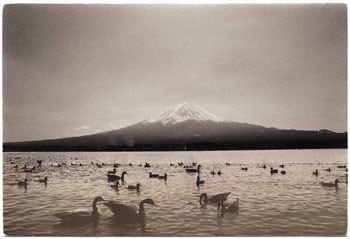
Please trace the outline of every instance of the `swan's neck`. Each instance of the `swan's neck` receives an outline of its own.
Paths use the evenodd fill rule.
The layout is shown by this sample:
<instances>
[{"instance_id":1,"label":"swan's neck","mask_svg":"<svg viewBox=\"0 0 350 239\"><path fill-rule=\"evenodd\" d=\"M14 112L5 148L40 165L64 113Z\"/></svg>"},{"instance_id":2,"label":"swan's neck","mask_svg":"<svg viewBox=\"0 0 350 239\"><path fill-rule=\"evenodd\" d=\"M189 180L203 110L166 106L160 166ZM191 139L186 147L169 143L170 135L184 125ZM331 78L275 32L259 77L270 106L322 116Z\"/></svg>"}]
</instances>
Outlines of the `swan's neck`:
<instances>
[{"instance_id":1,"label":"swan's neck","mask_svg":"<svg viewBox=\"0 0 350 239\"><path fill-rule=\"evenodd\" d=\"M142 200L139 205L139 214L142 218L143 217L145 216L144 203Z\"/></svg>"},{"instance_id":2,"label":"swan's neck","mask_svg":"<svg viewBox=\"0 0 350 239\"><path fill-rule=\"evenodd\" d=\"M93 211L92 210L92 215L94 215L98 214L98 209L96 203L97 205L97 201L94 201L92 205Z\"/></svg>"}]
</instances>

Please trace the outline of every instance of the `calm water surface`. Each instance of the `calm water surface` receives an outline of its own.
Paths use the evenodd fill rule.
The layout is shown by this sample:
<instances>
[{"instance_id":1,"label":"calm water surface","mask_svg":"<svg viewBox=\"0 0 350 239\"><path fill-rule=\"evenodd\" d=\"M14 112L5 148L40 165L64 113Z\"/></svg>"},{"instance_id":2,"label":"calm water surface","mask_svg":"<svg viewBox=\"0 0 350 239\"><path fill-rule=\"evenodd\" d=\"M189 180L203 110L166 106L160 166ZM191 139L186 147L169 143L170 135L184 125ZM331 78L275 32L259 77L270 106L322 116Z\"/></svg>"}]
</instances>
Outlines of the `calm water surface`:
<instances>
[{"instance_id":1,"label":"calm water surface","mask_svg":"<svg viewBox=\"0 0 350 239\"><path fill-rule=\"evenodd\" d=\"M282 235L345 235L347 227L347 186L345 169L336 167L340 165L347 165L347 151L343 149L330 150L290 150L268 151L220 151L198 152L68 152L4 153L3 168L3 210L4 230L7 235L49 235L100 236L214 236L218 235L239 236ZM91 203L96 196L101 196L107 200L116 200L137 205L144 198L152 198L158 206L145 205L147 227L141 228L137 225L121 226L111 220L112 213L102 203L98 205L101 216L98 226L65 227L59 226L59 220L52 214L79 209L91 209ZM199 194L203 192L213 194L227 191L232 191L229 199L240 198L240 210L236 213L219 214L216 206L210 205L204 208L199 205ZM127 170L126 185L141 182L142 190L138 193L121 188L119 193L112 189L107 181L106 172L112 169L113 162L123 164L117 170L117 175ZM201 178L206 183L198 189L195 182L198 174L189 174L180 166L174 167L169 164L178 162L190 163L196 162L202 165ZM23 170L13 168L17 163L20 169L23 165L34 166L39 159L43 160L42 168L35 173L24 173ZM287 175L270 175L269 166L278 167L282 162L285 167ZM321 187L320 182L333 181L337 178L340 180L339 189ZM149 172L162 174L168 173L168 181L149 178ZM17 181L26 178L30 181L27 189L17 187ZM47 186L34 181L45 176L49 177ZM151 168L147 168L136 166L149 161ZM222 176L209 174L213 170L221 170ZM90 162L107 164L100 169ZM317 168L321 174L317 177L311 174ZM60 167L50 166L66 162L67 166ZM71 166L71 162L84 164L82 166ZM329 167L333 170L330 173L322 170ZM240 167L248 167L248 171L241 171ZM267 169L261 168L266 163Z\"/></svg>"}]
</instances>

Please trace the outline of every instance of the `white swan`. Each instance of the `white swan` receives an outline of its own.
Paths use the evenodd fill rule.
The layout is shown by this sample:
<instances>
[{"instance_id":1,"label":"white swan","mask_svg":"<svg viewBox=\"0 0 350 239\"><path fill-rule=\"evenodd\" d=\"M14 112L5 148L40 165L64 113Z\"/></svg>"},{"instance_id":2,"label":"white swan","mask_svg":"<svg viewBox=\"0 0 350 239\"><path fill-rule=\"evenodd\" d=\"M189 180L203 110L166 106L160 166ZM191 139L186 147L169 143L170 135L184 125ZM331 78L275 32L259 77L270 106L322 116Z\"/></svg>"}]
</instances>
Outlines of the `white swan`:
<instances>
[{"instance_id":1,"label":"white swan","mask_svg":"<svg viewBox=\"0 0 350 239\"><path fill-rule=\"evenodd\" d=\"M104 199L103 198L98 196L94 200L92 206L93 210L91 211L82 210L69 212L64 212L55 214L53 215L57 217L62 220L61 221L62 224L68 224L72 226L79 224L84 224L96 221L98 219L99 215L97 205L96 207L97 202L104 201Z\"/></svg>"},{"instance_id":2,"label":"white swan","mask_svg":"<svg viewBox=\"0 0 350 239\"><path fill-rule=\"evenodd\" d=\"M114 215L114 219L119 219L123 221L124 222L141 222L145 220L145 215L144 204L156 205L152 199L148 198L143 200L139 203L139 209L136 207L132 205L128 205L116 202L117 201L110 201L103 204L108 207L113 213Z\"/></svg>"}]
</instances>

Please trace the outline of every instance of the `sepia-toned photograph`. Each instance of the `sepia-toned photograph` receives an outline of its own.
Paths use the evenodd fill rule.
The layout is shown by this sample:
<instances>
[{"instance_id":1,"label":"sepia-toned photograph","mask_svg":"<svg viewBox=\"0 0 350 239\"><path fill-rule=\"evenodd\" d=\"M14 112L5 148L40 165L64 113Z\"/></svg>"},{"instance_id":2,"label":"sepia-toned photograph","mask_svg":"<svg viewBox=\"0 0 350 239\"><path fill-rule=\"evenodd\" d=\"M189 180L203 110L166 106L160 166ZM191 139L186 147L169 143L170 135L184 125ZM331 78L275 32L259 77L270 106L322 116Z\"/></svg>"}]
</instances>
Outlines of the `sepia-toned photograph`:
<instances>
[{"instance_id":1,"label":"sepia-toned photograph","mask_svg":"<svg viewBox=\"0 0 350 239\"><path fill-rule=\"evenodd\" d=\"M347 236L348 175L347 138L347 5L339 3L307 4L232 4L7 4L3 6L3 69L2 93L3 107L3 203L3 234L7 236L73 236L77 237L130 236L145 237L166 236L231 236Z\"/></svg>"}]
</instances>

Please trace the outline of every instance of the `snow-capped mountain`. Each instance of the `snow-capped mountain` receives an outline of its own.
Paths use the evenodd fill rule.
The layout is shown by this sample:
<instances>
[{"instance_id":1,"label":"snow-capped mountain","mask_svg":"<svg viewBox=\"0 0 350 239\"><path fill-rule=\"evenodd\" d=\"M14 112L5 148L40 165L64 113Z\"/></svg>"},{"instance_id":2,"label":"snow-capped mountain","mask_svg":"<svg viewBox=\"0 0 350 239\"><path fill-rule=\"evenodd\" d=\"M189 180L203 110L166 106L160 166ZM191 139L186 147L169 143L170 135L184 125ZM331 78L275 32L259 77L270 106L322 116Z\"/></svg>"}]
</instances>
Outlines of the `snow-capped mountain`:
<instances>
[{"instance_id":1,"label":"snow-capped mountain","mask_svg":"<svg viewBox=\"0 0 350 239\"><path fill-rule=\"evenodd\" d=\"M189 120L193 120L198 122L209 121L219 122L220 120L219 118L208 112L196 105L191 103L186 102L175 106L161 114L159 117L155 118L151 118L143 122L144 124L151 123L160 122L165 125L172 124L174 124L182 122Z\"/></svg>"},{"instance_id":2,"label":"snow-capped mountain","mask_svg":"<svg viewBox=\"0 0 350 239\"><path fill-rule=\"evenodd\" d=\"M217 117L196 105L189 103L184 103L171 108L158 116L121 129L86 136L49 140L8 143L4 143L4 151L23 151L32 150L37 151L48 150L59 151L82 150L175 150L191 149L193 150L226 149L264 149L287 148L318 148L347 147L347 133L336 133L326 130L314 131L284 130L273 128L267 128L262 126L221 120Z\"/></svg>"}]
</instances>

